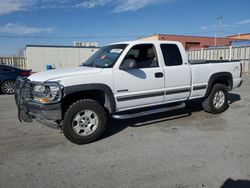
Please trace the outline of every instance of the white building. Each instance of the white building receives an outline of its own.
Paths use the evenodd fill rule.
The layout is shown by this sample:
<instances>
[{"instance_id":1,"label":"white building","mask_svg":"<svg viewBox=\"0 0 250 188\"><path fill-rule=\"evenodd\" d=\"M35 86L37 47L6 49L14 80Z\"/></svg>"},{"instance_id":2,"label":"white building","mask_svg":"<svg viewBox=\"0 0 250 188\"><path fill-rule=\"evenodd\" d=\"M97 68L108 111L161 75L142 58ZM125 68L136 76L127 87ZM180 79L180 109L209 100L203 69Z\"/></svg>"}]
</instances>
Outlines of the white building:
<instances>
[{"instance_id":1,"label":"white building","mask_svg":"<svg viewBox=\"0 0 250 188\"><path fill-rule=\"evenodd\" d=\"M26 48L26 65L27 69L32 69L33 72L37 72L41 71L46 70L46 65L52 65L53 68L58 68L67 67L78 66L82 64L84 62L94 53L100 48L96 47L76 46L60 46L40 45L27 45Z\"/></svg>"}]
</instances>

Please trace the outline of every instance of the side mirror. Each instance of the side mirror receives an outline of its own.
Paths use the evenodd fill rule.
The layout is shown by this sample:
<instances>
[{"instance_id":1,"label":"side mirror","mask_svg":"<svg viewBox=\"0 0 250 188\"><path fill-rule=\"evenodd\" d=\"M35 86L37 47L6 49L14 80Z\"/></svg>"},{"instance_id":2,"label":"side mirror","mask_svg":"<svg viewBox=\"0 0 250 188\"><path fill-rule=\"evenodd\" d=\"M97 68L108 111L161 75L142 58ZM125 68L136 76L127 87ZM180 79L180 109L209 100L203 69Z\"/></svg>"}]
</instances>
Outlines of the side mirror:
<instances>
[{"instance_id":1,"label":"side mirror","mask_svg":"<svg viewBox=\"0 0 250 188\"><path fill-rule=\"evenodd\" d=\"M136 67L136 61L133 59L125 59L122 63L122 65L120 67L121 70L125 70L132 69Z\"/></svg>"}]
</instances>

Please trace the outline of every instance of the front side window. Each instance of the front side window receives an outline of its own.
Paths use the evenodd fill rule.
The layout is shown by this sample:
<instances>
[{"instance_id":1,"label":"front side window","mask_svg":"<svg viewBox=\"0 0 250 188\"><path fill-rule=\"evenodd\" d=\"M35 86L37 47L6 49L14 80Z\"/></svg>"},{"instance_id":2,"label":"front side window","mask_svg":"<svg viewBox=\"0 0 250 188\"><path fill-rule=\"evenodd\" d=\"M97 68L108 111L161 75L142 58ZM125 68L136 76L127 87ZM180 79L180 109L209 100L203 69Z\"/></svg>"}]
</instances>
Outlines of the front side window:
<instances>
[{"instance_id":1,"label":"front side window","mask_svg":"<svg viewBox=\"0 0 250 188\"><path fill-rule=\"evenodd\" d=\"M158 67L158 62L155 49L153 45L154 44L139 44L141 45L136 45L130 49L126 56L124 60L127 59L131 59L135 60L136 64L136 68L147 68Z\"/></svg>"},{"instance_id":2,"label":"front side window","mask_svg":"<svg viewBox=\"0 0 250 188\"><path fill-rule=\"evenodd\" d=\"M181 54L177 45L175 44L162 44L160 45L164 59L165 65L168 66L173 66L182 65L182 59Z\"/></svg>"},{"instance_id":3,"label":"front side window","mask_svg":"<svg viewBox=\"0 0 250 188\"><path fill-rule=\"evenodd\" d=\"M92 56L84 63L83 62L82 66L90 66L104 68L109 68L113 66L118 58L119 58L125 48L126 48L127 44L116 44L118 45L114 45L106 46L101 48Z\"/></svg>"}]
</instances>

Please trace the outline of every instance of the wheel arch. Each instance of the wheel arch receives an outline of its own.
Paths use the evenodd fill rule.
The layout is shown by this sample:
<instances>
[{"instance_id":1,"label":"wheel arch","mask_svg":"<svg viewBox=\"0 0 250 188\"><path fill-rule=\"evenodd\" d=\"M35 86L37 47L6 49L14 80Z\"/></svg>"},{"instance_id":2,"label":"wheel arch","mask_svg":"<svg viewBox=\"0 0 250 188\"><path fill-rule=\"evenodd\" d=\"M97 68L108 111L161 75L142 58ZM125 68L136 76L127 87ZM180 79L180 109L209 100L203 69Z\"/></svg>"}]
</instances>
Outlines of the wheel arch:
<instances>
[{"instance_id":1,"label":"wheel arch","mask_svg":"<svg viewBox=\"0 0 250 188\"><path fill-rule=\"evenodd\" d=\"M78 100L84 99L84 98L88 99L92 99L95 100L101 104L106 108L109 113L114 113L116 108L116 105L114 96L112 91L110 87L104 84L81 84L83 85L79 85L66 87L63 90L62 108L63 114L64 114L67 109L70 105Z\"/></svg>"},{"instance_id":2,"label":"wheel arch","mask_svg":"<svg viewBox=\"0 0 250 188\"><path fill-rule=\"evenodd\" d=\"M206 93L204 97L207 98L210 93L212 89L215 84L220 83L227 86L227 89L230 91L232 89L233 85L233 78L231 73L229 72L218 72L220 73L215 73L209 78L208 85Z\"/></svg>"}]
</instances>

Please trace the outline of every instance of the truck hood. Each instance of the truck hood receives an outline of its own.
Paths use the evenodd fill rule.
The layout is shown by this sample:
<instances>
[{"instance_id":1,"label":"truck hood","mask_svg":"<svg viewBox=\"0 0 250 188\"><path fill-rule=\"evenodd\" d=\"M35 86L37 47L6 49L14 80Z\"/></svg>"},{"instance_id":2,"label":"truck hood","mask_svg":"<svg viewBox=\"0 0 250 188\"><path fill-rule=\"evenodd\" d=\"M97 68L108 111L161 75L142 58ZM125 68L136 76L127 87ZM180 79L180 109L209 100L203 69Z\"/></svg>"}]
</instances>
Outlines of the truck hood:
<instances>
[{"instance_id":1,"label":"truck hood","mask_svg":"<svg viewBox=\"0 0 250 188\"><path fill-rule=\"evenodd\" d=\"M65 68L55 69L41 72L35 73L28 77L29 80L34 81L52 81L60 80L60 78L76 76L83 75L85 75L99 73L103 70L100 68L89 67L79 66L81 67Z\"/></svg>"}]
</instances>

